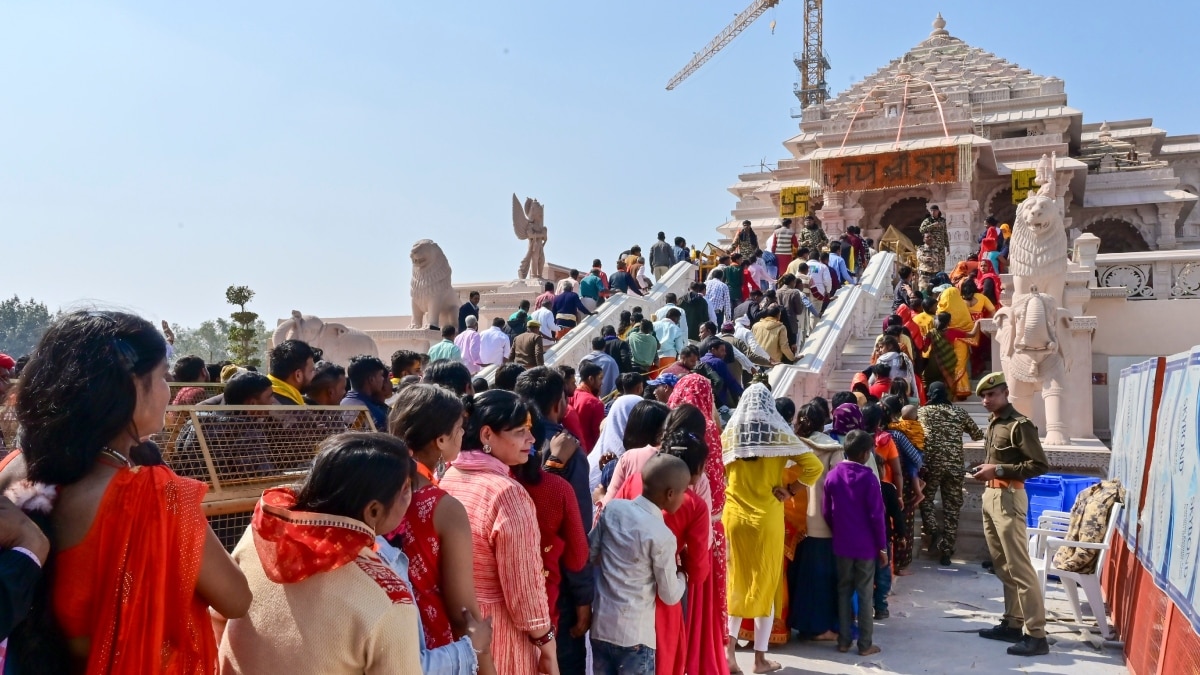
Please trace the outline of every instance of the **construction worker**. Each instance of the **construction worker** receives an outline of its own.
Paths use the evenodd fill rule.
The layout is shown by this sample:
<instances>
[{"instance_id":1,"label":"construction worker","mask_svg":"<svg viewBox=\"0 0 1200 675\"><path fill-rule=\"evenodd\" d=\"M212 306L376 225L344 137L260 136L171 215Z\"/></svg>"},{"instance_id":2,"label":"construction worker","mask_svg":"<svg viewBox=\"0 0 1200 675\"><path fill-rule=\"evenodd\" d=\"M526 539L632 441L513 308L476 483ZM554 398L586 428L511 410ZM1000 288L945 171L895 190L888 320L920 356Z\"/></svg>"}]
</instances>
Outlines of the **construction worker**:
<instances>
[{"instance_id":1,"label":"construction worker","mask_svg":"<svg viewBox=\"0 0 1200 675\"><path fill-rule=\"evenodd\" d=\"M983 520L985 537L994 565L994 572L1004 585L1004 615L998 626L978 631L981 637L1015 643L1006 650L1012 655L1025 656L1043 655L1049 652L1045 629L1046 620L1041 586L1029 556L1026 523L1028 500L1023 481L1047 473L1049 467L1034 424L1015 410L1008 400L1009 391L1003 372L994 372L981 379L976 390L990 416L985 436L985 463L975 468L970 477L987 484L983 498Z\"/></svg>"}]
</instances>

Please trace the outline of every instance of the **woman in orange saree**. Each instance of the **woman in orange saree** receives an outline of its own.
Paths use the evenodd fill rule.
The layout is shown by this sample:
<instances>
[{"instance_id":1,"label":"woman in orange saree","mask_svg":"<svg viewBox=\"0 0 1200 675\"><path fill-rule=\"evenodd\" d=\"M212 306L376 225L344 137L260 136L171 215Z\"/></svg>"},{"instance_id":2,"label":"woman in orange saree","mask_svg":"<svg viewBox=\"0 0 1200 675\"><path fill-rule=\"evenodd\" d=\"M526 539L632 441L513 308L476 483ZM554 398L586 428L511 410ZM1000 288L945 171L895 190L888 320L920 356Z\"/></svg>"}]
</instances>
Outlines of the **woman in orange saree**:
<instances>
[{"instance_id":1,"label":"woman in orange saree","mask_svg":"<svg viewBox=\"0 0 1200 675\"><path fill-rule=\"evenodd\" d=\"M56 320L39 343L22 377L16 412L24 430L22 448L28 478L14 486L15 491L35 497L25 503L26 510L47 510L53 534L46 584L25 624L34 634L13 633L8 656L20 672L39 672L55 667L88 674L147 673L206 675L216 672L215 642L208 606L228 616L245 615L251 599L246 582L207 525L200 505L207 485L177 476L158 459L156 465L136 465L132 458L147 436L161 430L170 393L166 381L165 343L152 324L128 313L84 311L67 314Z\"/></svg>"}]
</instances>

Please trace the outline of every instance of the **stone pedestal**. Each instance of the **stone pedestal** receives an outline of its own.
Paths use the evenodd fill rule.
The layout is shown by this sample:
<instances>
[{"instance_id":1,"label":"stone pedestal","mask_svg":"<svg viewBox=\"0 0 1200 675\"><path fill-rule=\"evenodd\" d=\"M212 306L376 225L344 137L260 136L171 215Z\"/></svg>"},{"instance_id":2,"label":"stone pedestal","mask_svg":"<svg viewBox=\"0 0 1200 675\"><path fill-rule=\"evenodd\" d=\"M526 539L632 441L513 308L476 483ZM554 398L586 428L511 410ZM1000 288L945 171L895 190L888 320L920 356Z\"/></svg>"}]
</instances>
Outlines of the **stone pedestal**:
<instances>
[{"instance_id":1,"label":"stone pedestal","mask_svg":"<svg viewBox=\"0 0 1200 675\"><path fill-rule=\"evenodd\" d=\"M517 310L521 300L529 300L531 304L536 298L544 292L545 281L537 278L527 280L517 280L481 294L480 307L481 326L487 322L490 326L490 321L493 316L502 316L506 319Z\"/></svg>"},{"instance_id":2,"label":"stone pedestal","mask_svg":"<svg viewBox=\"0 0 1200 675\"><path fill-rule=\"evenodd\" d=\"M364 331L376 342L380 358L387 364L393 353L398 350L408 350L422 354L427 353L430 347L441 340L440 331L425 329L400 329L398 330L370 330Z\"/></svg>"}]
</instances>

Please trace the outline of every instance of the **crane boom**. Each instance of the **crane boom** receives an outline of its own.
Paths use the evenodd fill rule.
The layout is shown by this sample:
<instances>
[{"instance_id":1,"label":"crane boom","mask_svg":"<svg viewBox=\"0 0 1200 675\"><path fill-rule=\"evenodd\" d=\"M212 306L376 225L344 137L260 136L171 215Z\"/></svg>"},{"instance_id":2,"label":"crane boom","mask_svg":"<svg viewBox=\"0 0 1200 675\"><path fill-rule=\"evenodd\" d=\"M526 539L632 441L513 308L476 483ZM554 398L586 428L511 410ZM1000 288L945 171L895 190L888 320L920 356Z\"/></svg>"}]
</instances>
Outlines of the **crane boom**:
<instances>
[{"instance_id":1,"label":"crane boom","mask_svg":"<svg viewBox=\"0 0 1200 675\"><path fill-rule=\"evenodd\" d=\"M699 52L695 55L691 61L670 80L665 88L671 91L686 79L727 45L746 28L770 8L778 4L779 0L754 0L748 7L735 17L733 21Z\"/></svg>"}]
</instances>

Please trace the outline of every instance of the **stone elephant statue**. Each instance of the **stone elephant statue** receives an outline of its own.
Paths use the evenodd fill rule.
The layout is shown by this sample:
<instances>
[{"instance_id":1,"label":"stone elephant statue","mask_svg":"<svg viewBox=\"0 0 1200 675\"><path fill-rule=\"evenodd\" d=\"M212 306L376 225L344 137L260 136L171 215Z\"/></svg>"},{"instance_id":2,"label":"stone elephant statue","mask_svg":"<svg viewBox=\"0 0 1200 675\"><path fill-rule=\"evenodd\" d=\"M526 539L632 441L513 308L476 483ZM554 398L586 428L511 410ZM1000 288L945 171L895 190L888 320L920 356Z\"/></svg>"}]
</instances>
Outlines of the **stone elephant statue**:
<instances>
[{"instance_id":1,"label":"stone elephant statue","mask_svg":"<svg viewBox=\"0 0 1200 675\"><path fill-rule=\"evenodd\" d=\"M340 323L325 322L317 316L303 315L294 309L291 317L281 322L275 330L272 340L272 346L289 339L296 339L323 350L323 359L346 367L352 357L363 354L379 356L378 347L371 337L359 329L348 327Z\"/></svg>"},{"instance_id":2,"label":"stone elephant statue","mask_svg":"<svg viewBox=\"0 0 1200 675\"><path fill-rule=\"evenodd\" d=\"M1020 410L1032 411L1037 403L1031 403L1039 393L1045 405L1046 445L1064 445L1069 442L1063 397L1067 372L1071 369L1071 311L1060 307L1053 296L1039 292L1035 285L1030 293L1014 297L1012 305L998 310L994 318L998 330L997 335L1001 348L1001 361L1010 390L1010 402Z\"/></svg>"}]
</instances>

